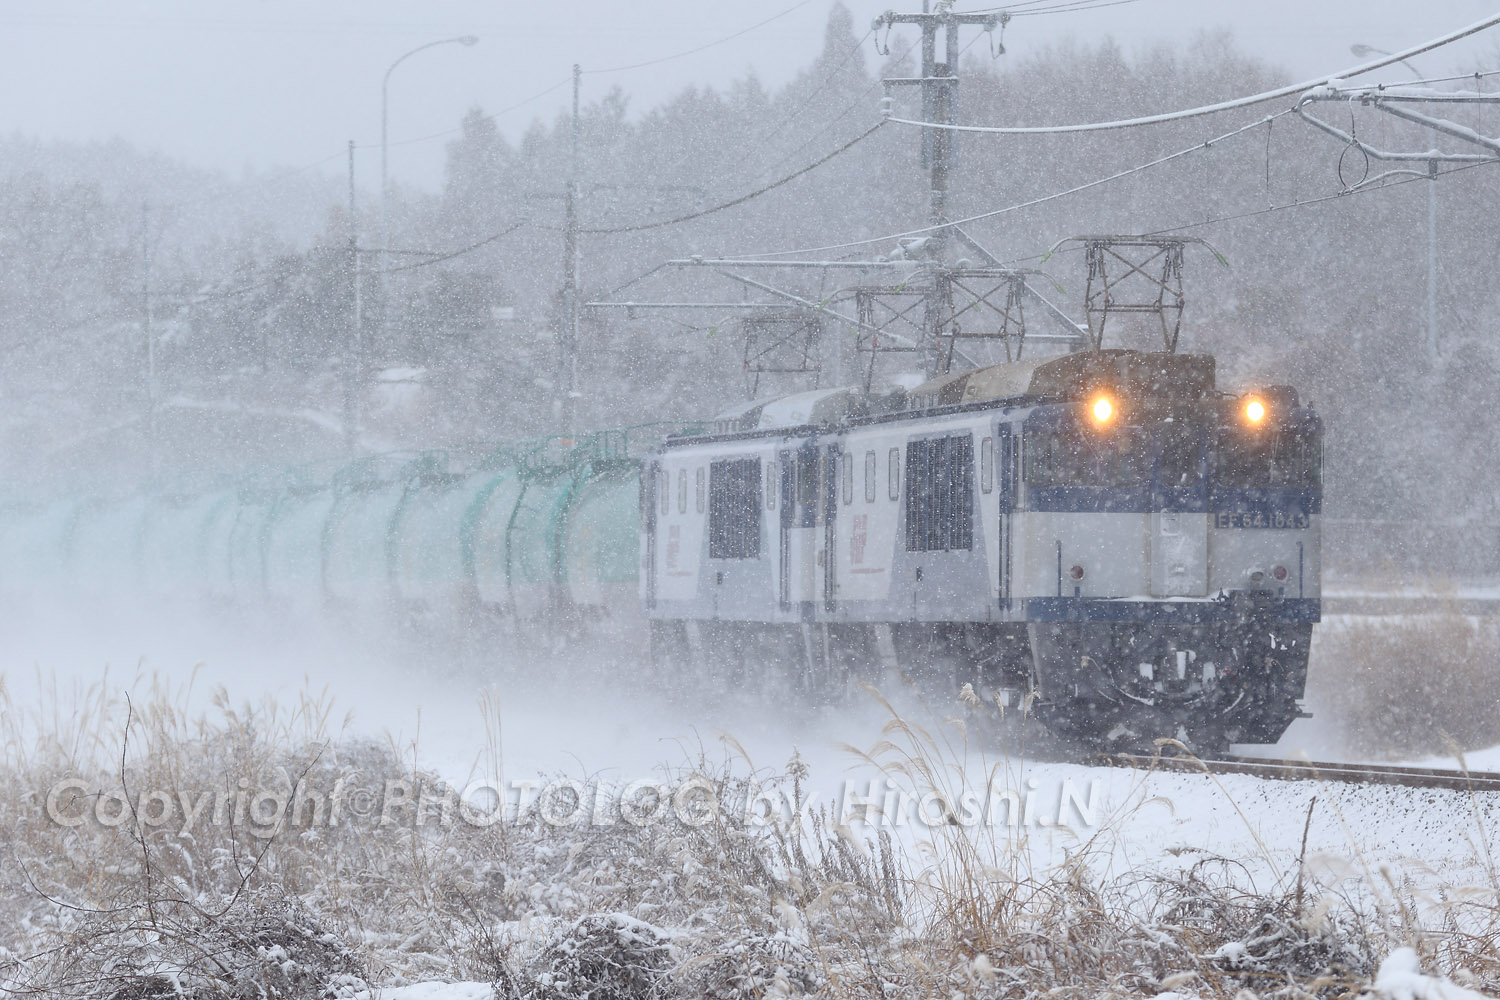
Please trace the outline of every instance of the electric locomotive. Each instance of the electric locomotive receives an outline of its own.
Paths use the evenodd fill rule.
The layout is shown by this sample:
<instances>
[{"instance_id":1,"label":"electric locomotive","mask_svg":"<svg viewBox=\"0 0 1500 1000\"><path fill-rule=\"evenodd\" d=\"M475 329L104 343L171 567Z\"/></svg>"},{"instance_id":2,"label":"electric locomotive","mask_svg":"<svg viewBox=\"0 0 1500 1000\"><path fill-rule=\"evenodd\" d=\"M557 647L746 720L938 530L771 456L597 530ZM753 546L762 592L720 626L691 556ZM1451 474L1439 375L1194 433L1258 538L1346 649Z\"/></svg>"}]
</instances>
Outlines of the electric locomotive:
<instances>
[{"instance_id":1,"label":"electric locomotive","mask_svg":"<svg viewBox=\"0 0 1500 1000\"><path fill-rule=\"evenodd\" d=\"M905 391L818 390L742 407L698 434L671 437L642 461L641 599L658 662L718 666L745 678L774 664L790 664L792 681L817 694L872 663L913 667L1006 699L1023 698L1050 729L1082 743L1123 745L1171 736L1206 751L1236 743L1274 743L1300 713L1312 625L1318 621L1322 430L1317 414L1284 385L1234 395L1217 390L1212 356L1097 350L950 374Z\"/></svg>"}]
</instances>

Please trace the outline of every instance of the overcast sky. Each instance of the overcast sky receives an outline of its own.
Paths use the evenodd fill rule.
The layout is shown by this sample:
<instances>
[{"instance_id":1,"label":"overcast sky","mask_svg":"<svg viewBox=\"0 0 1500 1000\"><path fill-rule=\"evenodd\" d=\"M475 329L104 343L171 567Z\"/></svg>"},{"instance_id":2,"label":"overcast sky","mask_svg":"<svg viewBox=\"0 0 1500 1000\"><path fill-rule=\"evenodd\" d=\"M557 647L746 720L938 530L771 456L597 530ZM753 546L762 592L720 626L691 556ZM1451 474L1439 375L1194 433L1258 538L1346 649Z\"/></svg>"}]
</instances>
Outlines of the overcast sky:
<instances>
[{"instance_id":1,"label":"overcast sky","mask_svg":"<svg viewBox=\"0 0 1500 1000\"><path fill-rule=\"evenodd\" d=\"M774 20L707 50L645 68L585 76L585 101L619 83L640 112L690 85L721 85L752 70L773 89L815 57L832 0L632 0L561 0L527 4L457 0L0 0L0 126L10 133L74 140L124 139L198 164L229 169L302 166L327 158L332 173L347 139L379 145L381 78L392 61L416 45L455 35L476 34L478 46L439 46L407 60L391 77L390 138L392 179L431 188L441 181L444 138L408 141L451 129L471 105L496 112L556 83L563 86L499 118L506 133L514 137L532 121L564 110L572 63L595 70L661 59ZM1129 49L1188 40L1199 31L1227 28L1245 49L1273 61L1299 80L1349 66L1352 42L1398 50L1476 21L1495 10L1495 0L1134 0L1099 10L1014 18L1004 36L1012 59L1070 34L1090 43L1111 36ZM1493 32L1415 61L1424 74L1500 63L1500 33ZM860 33L892 0L846 0ZM359 169L373 181L379 152L361 153ZM957 9L977 9L991 0L972 0ZM895 9L920 9L920 0Z\"/></svg>"}]
</instances>

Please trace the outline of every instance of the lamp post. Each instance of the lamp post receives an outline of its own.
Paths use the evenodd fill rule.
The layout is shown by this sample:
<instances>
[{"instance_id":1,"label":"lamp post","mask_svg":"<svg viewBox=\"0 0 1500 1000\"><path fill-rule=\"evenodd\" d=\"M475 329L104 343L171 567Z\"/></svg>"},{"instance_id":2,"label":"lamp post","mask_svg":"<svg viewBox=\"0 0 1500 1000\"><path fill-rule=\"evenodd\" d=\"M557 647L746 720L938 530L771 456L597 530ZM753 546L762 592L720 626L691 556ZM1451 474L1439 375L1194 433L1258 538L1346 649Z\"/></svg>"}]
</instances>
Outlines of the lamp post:
<instances>
[{"instance_id":1,"label":"lamp post","mask_svg":"<svg viewBox=\"0 0 1500 1000\"><path fill-rule=\"evenodd\" d=\"M380 288L381 292L381 331L385 331L389 312L386 297L386 282L389 252L389 226L387 201L388 187L388 86L391 75L402 62L419 52L441 45L454 44L470 47L478 43L478 36L465 35L442 39L420 45L399 56L387 69L382 79L381 120L380 216L381 232Z\"/></svg>"},{"instance_id":2,"label":"lamp post","mask_svg":"<svg viewBox=\"0 0 1500 1000\"><path fill-rule=\"evenodd\" d=\"M1428 160L1428 252L1426 322L1426 344L1429 360L1435 364L1438 359L1438 347L1436 313L1437 252L1436 247L1437 208L1436 195L1437 161ZM1372 55L1393 55L1390 52L1360 43L1350 46L1351 53L1357 58L1366 58ZM1407 59L1400 59L1400 63L1408 69L1418 81L1424 77Z\"/></svg>"}]
</instances>

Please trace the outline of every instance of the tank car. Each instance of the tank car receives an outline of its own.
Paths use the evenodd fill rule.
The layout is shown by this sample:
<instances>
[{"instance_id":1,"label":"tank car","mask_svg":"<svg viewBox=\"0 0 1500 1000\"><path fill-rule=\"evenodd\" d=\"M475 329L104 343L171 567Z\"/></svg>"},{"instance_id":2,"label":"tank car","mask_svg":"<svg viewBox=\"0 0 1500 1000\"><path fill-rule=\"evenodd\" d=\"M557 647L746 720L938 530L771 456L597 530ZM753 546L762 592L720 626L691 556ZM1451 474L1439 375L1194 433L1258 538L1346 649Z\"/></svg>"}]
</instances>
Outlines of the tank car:
<instances>
[{"instance_id":1,"label":"tank car","mask_svg":"<svg viewBox=\"0 0 1500 1000\"><path fill-rule=\"evenodd\" d=\"M1218 390L1212 356L1101 350L974 370L933 380L904 393L826 389L742 408L699 434L670 437L642 463L641 599L659 661L723 665L730 673L790 662L793 682L815 694L866 664L923 665L946 681L993 688L998 697L1024 697L1048 728L1086 744L1130 745L1170 736L1201 750L1276 741L1300 712L1312 625L1318 621L1322 430L1318 416L1287 386L1235 394Z\"/></svg>"}]
</instances>

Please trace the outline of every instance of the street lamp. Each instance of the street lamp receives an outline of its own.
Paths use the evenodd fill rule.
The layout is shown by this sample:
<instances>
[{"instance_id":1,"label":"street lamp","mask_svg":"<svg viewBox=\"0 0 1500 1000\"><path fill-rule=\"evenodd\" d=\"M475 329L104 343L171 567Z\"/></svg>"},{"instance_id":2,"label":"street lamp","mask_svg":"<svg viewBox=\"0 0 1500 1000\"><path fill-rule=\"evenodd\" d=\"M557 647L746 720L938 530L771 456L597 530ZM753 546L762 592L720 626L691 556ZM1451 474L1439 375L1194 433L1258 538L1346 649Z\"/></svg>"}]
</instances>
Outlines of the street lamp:
<instances>
[{"instance_id":1,"label":"street lamp","mask_svg":"<svg viewBox=\"0 0 1500 1000\"><path fill-rule=\"evenodd\" d=\"M1436 323L1436 282L1437 262L1436 239L1437 214L1436 195L1437 162L1431 159L1428 163L1428 252L1426 340L1429 358L1434 364L1438 359L1438 345ZM1355 58L1366 58L1372 55L1393 55L1393 53L1357 42L1349 48ZM1424 76L1405 58L1399 62L1408 69L1419 82Z\"/></svg>"},{"instance_id":2,"label":"street lamp","mask_svg":"<svg viewBox=\"0 0 1500 1000\"><path fill-rule=\"evenodd\" d=\"M454 44L470 47L478 43L478 36L464 35L426 43L408 51L396 59L386 71L382 79L381 122L380 216L381 220L381 249L380 276L381 298L381 328L385 331L389 309L386 299L386 280L390 247L387 199L388 179L388 86L391 75L402 62L421 51L441 45Z\"/></svg>"}]
</instances>

